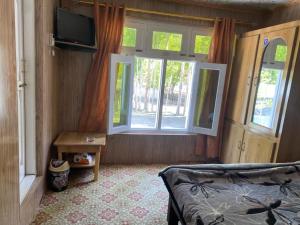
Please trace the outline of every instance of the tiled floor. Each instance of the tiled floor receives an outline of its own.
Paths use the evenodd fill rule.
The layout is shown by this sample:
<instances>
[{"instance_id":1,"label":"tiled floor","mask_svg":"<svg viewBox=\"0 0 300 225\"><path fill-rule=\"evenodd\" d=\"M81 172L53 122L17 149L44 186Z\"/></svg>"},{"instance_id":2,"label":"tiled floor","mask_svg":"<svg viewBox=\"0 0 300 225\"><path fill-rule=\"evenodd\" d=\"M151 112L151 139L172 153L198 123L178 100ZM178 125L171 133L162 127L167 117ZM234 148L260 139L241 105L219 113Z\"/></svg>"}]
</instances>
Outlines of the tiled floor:
<instances>
[{"instance_id":1,"label":"tiled floor","mask_svg":"<svg viewBox=\"0 0 300 225\"><path fill-rule=\"evenodd\" d=\"M75 171L71 177L69 188L62 192L57 193L49 192L43 197L39 212L36 217L32 225L42 224L49 225L66 225L70 224L89 225L149 225L163 225L167 224L166 219L167 211L168 195L162 180L158 176L158 172L166 166L160 165L149 165L147 166L142 165L138 166L100 166L100 179L96 182L89 182L93 177L92 170L81 170Z\"/></svg>"}]
</instances>

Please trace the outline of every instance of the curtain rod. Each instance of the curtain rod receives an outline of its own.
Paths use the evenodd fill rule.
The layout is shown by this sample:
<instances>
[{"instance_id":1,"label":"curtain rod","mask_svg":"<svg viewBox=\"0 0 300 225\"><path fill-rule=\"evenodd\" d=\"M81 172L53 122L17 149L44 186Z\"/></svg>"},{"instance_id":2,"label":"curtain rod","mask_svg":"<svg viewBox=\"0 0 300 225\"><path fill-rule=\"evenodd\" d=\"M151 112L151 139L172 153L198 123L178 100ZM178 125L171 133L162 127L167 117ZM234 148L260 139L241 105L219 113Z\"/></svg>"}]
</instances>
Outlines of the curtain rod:
<instances>
[{"instance_id":1,"label":"curtain rod","mask_svg":"<svg viewBox=\"0 0 300 225\"><path fill-rule=\"evenodd\" d=\"M196 16L192 16L180 14L164 12L151 10L147 10L135 8L126 7L126 11L131 12L141 13L148 14L156 15L173 17L177 18L193 20L204 21L210 22L214 22L217 18L205 17ZM236 24L251 27L255 26L255 24L238 20L237 19ZM79 0L78 3L83 4L90 5L94 5L94 2L89 1ZM103 3L98 3L99 6L105 6L105 4Z\"/></svg>"}]
</instances>

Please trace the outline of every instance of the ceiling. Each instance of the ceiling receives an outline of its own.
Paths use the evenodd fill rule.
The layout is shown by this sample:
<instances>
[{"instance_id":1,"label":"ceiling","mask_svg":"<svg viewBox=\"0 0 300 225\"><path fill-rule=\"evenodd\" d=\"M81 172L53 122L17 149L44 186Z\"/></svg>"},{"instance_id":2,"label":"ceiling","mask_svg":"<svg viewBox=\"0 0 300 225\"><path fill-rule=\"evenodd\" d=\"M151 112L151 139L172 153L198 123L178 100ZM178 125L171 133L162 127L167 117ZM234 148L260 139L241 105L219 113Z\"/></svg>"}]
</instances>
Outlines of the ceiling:
<instances>
[{"instance_id":1,"label":"ceiling","mask_svg":"<svg viewBox=\"0 0 300 225\"><path fill-rule=\"evenodd\" d=\"M251 10L273 10L276 8L284 6L289 6L295 4L300 4L300 0L163 0L165 1L184 4L195 5L213 7L221 7L226 8L233 7L238 9Z\"/></svg>"}]
</instances>

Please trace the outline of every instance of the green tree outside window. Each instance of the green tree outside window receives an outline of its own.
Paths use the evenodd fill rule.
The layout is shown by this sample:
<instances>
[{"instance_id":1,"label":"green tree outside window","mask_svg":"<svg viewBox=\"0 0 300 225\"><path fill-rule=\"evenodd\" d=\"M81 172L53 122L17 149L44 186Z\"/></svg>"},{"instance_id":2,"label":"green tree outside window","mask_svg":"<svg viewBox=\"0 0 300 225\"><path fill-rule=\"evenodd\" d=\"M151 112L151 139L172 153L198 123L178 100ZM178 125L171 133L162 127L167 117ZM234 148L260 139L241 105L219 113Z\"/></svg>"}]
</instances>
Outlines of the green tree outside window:
<instances>
[{"instance_id":1,"label":"green tree outside window","mask_svg":"<svg viewBox=\"0 0 300 225\"><path fill-rule=\"evenodd\" d=\"M153 32L152 45L152 49L163 50L174 51L178 52L181 51L182 38L182 34L155 31Z\"/></svg>"},{"instance_id":2,"label":"green tree outside window","mask_svg":"<svg viewBox=\"0 0 300 225\"><path fill-rule=\"evenodd\" d=\"M210 36L196 35L195 38L195 44L194 53L199 54L203 54L207 55L208 54L211 43L211 38Z\"/></svg>"},{"instance_id":3,"label":"green tree outside window","mask_svg":"<svg viewBox=\"0 0 300 225\"><path fill-rule=\"evenodd\" d=\"M280 62L284 62L286 61L287 53L287 46L283 45L277 45L276 48L275 57L275 61Z\"/></svg>"},{"instance_id":4,"label":"green tree outside window","mask_svg":"<svg viewBox=\"0 0 300 225\"><path fill-rule=\"evenodd\" d=\"M124 28L123 33L123 37L122 46L127 47L136 47L136 42L137 30L135 28L125 27Z\"/></svg>"}]
</instances>

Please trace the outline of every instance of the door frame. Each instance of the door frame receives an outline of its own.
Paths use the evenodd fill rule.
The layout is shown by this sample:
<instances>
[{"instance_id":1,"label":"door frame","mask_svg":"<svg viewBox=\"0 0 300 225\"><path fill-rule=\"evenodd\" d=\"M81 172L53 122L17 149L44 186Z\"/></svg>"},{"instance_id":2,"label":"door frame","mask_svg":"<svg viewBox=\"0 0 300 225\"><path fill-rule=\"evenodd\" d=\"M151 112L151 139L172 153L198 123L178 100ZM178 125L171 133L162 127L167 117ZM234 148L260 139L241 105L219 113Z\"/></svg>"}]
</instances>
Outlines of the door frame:
<instances>
[{"instance_id":1,"label":"door frame","mask_svg":"<svg viewBox=\"0 0 300 225\"><path fill-rule=\"evenodd\" d=\"M37 173L36 162L36 92L36 85L35 68L36 70L35 59L36 55L35 50L35 0L15 0L15 11L16 47L17 85L18 92L22 92L24 97L18 105L18 112L19 116L18 120L19 128L19 138L20 146L19 158L22 153L24 164L19 166L20 200L20 205L25 197L35 179ZM17 101L20 101L19 97Z\"/></svg>"}]
</instances>

